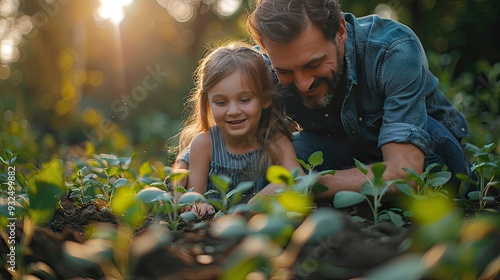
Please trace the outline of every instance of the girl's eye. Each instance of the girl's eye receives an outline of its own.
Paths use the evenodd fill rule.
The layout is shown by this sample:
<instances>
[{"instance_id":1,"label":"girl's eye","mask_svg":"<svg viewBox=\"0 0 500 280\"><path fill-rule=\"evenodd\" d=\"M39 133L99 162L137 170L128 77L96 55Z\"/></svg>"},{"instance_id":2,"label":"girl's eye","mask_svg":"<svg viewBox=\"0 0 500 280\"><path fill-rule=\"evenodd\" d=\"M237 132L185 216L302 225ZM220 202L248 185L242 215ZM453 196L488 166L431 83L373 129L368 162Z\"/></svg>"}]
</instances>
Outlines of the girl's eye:
<instances>
[{"instance_id":1,"label":"girl's eye","mask_svg":"<svg viewBox=\"0 0 500 280\"><path fill-rule=\"evenodd\" d=\"M224 101L215 101L214 103L218 106L223 106L227 103Z\"/></svg>"},{"instance_id":2,"label":"girl's eye","mask_svg":"<svg viewBox=\"0 0 500 280\"><path fill-rule=\"evenodd\" d=\"M243 103L249 103L251 100L251 98L243 98L239 100Z\"/></svg>"}]
</instances>

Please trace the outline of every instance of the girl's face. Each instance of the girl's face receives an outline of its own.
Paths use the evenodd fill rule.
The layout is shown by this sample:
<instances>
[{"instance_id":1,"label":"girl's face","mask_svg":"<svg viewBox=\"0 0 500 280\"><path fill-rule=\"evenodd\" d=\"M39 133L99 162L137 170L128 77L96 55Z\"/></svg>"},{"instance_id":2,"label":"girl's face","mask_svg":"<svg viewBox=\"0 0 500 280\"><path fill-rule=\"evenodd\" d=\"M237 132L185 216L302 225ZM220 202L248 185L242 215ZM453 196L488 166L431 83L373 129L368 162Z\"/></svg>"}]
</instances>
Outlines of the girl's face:
<instances>
[{"instance_id":1,"label":"girl's face","mask_svg":"<svg viewBox=\"0 0 500 280\"><path fill-rule=\"evenodd\" d=\"M208 101L213 114L214 120L221 129L224 137L226 141L236 140L235 141L248 139L250 137L256 137L258 132L258 126L262 111L270 105L270 100L266 101L257 95L251 92L245 81L241 76L240 72L238 69L226 77L208 91Z\"/></svg>"}]
</instances>

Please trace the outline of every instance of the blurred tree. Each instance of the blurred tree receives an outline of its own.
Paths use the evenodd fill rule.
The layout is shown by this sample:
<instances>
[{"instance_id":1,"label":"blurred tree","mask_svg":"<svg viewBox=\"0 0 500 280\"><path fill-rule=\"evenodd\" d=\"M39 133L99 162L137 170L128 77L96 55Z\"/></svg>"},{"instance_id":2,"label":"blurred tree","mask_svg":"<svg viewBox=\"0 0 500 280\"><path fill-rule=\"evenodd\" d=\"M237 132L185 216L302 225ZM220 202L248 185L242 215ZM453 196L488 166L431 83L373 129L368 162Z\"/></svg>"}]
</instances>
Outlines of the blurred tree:
<instances>
[{"instance_id":1,"label":"blurred tree","mask_svg":"<svg viewBox=\"0 0 500 280\"><path fill-rule=\"evenodd\" d=\"M11 112L0 116L11 128L13 121L33 130L32 138L41 139L45 133L55 134L57 143L73 144L89 141L110 152L130 151L138 143L143 147L151 147L150 154L162 154L165 141L178 132L184 101L191 88L192 74L205 49L224 40L248 39L245 25L246 15L254 4L255 0L150 0L132 1L129 5L104 11L102 0L42 0L38 1L0 0L0 33L1 55L12 54L13 59L0 61L0 112ZM482 58L492 64L500 60L499 45L494 32L499 29L500 1L472 0L455 0L451 1L421 0L352 1L340 0L344 10L362 16L376 12L384 16L389 16L408 25L417 33L430 56L437 54L434 67L443 75L445 88L460 73L473 69L474 62ZM104 12L111 13L118 12L119 21L115 22L104 16ZM114 6L123 0L105 2Z\"/></svg>"}]
</instances>

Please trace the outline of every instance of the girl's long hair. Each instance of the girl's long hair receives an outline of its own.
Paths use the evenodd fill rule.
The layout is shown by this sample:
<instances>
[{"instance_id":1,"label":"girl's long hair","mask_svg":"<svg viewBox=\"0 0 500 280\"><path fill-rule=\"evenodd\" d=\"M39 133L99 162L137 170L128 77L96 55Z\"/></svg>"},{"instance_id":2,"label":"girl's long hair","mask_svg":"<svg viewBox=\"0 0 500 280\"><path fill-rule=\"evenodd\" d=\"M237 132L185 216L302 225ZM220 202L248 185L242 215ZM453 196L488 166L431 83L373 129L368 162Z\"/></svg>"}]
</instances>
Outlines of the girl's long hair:
<instances>
[{"instance_id":1,"label":"girl's long hair","mask_svg":"<svg viewBox=\"0 0 500 280\"><path fill-rule=\"evenodd\" d=\"M258 139L263 148L259 158L258 166L267 166L271 164L280 164L284 154L275 140L278 133L282 133L291 139L293 132L298 130L297 124L285 116L283 104L272 76L270 67L265 61L261 52L255 48L243 42L234 42L224 46L216 48L200 61L193 77L195 86L185 104L185 108L188 112L187 117L183 124L183 128L179 134L178 152L182 152L190 146L191 142L199 133L208 131L215 123L209 104L207 94L209 90L222 80L232 73L239 70L242 76L252 93L264 100L272 99L271 105L263 111L259 122L258 133Z\"/></svg>"}]
</instances>

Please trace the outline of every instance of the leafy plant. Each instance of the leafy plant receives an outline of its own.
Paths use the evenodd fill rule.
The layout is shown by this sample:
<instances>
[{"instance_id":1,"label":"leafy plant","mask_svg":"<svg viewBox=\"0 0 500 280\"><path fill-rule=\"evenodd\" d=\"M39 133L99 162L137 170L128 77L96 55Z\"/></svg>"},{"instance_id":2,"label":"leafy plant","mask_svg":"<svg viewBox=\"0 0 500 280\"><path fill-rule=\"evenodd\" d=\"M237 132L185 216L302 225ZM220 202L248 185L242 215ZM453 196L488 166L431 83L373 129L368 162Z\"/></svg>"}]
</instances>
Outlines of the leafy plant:
<instances>
[{"instance_id":1,"label":"leafy plant","mask_svg":"<svg viewBox=\"0 0 500 280\"><path fill-rule=\"evenodd\" d=\"M190 211L180 213L180 210L186 205L192 205L198 201L204 200L203 196L195 192L187 192L183 187L178 184L184 177L188 175L189 171L183 172L172 172L172 169L168 169L167 173L171 180L174 186L173 194L156 186L150 186L141 190L134 196L134 200L141 203L147 210L147 214L155 216L163 215L167 215L169 219L168 219L167 223L170 229L177 230L181 219L189 220L191 221L197 218L195 213Z\"/></svg>"},{"instance_id":2,"label":"leafy plant","mask_svg":"<svg viewBox=\"0 0 500 280\"><path fill-rule=\"evenodd\" d=\"M420 175L418 174L410 168L403 168L410 174L406 176L406 181L400 181L396 182L396 186L404 193L411 197L418 199L426 199L430 197L439 196L447 199L449 192L442 187L450 180L451 176L451 172L447 171L447 167L445 166L440 170L442 171L433 172L434 169L440 165L436 163L427 166L424 171ZM412 181L417 184L416 190L409 185L407 181Z\"/></svg>"},{"instance_id":3,"label":"leafy plant","mask_svg":"<svg viewBox=\"0 0 500 280\"><path fill-rule=\"evenodd\" d=\"M396 225L403 226L404 222L400 213L407 214L400 209L394 208L380 210L382 203L382 198L393 184L397 182L402 182L399 180L384 181L383 174L386 168L385 164L379 163L374 163L371 167L373 178L366 181L361 187L359 192L349 191L340 191L334 196L333 203L333 207L340 208L349 207L365 201L368 203L372 211L373 217L373 221L375 225L384 220L389 220ZM367 166L356 159L354 159L357 168L367 177L368 171Z\"/></svg>"},{"instance_id":4,"label":"leafy plant","mask_svg":"<svg viewBox=\"0 0 500 280\"><path fill-rule=\"evenodd\" d=\"M228 210L237 205L240 201L244 193L245 193L255 184L251 181L242 182L237 185L234 189L230 190L230 188L232 181L228 176L222 175L211 175L210 178L217 190L208 190L203 196L208 197L213 194L219 194L221 198L208 198L207 202L214 206L219 212L215 215L220 216L228 212Z\"/></svg>"},{"instance_id":5,"label":"leafy plant","mask_svg":"<svg viewBox=\"0 0 500 280\"><path fill-rule=\"evenodd\" d=\"M471 163L472 165L470 170L476 179L472 178L465 174L461 173L457 174L457 177L467 184L474 186L476 190L471 191L467 194L467 198L472 201L478 201L478 211L482 211L485 207L488 201L492 201L496 198L488 195L490 187L496 187L500 186L500 181L495 180L495 176L500 175L500 156L494 153L495 147L495 143L488 144L480 148L470 143L466 143L464 148L473 153L473 157L475 160Z\"/></svg>"},{"instance_id":6,"label":"leafy plant","mask_svg":"<svg viewBox=\"0 0 500 280\"><path fill-rule=\"evenodd\" d=\"M317 173L314 169L323 163L323 153L320 151L316 151L308 157L307 163L301 159L295 159L308 173L299 177L300 170L296 169L290 172L285 168L281 166L275 165L269 167L266 174L266 177L269 182L278 185L282 185L300 193L308 195L323 192L327 190L327 187L317 182L318 177L328 174L334 175L336 170L325 170Z\"/></svg>"}]
</instances>

